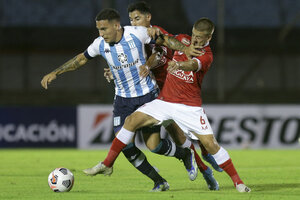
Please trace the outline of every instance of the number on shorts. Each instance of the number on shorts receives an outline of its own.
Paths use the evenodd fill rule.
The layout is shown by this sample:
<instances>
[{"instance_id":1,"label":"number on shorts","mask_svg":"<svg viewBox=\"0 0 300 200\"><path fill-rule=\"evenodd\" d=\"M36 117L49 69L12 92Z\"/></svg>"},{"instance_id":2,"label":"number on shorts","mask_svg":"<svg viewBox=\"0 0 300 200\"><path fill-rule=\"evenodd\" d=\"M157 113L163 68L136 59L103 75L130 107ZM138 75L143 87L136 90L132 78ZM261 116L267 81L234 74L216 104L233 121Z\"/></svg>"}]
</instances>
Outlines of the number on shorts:
<instances>
[{"instance_id":1,"label":"number on shorts","mask_svg":"<svg viewBox=\"0 0 300 200\"><path fill-rule=\"evenodd\" d=\"M206 120L201 117L203 116L200 116L200 122L203 126L206 122L204 121Z\"/></svg>"}]
</instances>

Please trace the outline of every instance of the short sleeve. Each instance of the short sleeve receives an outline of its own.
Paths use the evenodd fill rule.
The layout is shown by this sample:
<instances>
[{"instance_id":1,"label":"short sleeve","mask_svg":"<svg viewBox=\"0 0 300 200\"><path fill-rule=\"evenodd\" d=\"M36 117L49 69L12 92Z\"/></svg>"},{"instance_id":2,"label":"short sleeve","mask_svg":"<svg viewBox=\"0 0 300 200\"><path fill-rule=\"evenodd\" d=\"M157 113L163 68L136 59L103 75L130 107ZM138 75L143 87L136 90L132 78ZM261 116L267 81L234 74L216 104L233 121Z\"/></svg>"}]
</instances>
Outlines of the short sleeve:
<instances>
[{"instance_id":1,"label":"short sleeve","mask_svg":"<svg viewBox=\"0 0 300 200\"><path fill-rule=\"evenodd\" d=\"M97 56L100 55L99 47L100 43L100 37L96 39L95 39L91 45L90 43L90 45L85 52L84 55L89 59Z\"/></svg>"},{"instance_id":2,"label":"short sleeve","mask_svg":"<svg viewBox=\"0 0 300 200\"><path fill-rule=\"evenodd\" d=\"M148 35L147 28L142 26L130 26L132 27L126 26L131 29L130 32L130 33L135 35L141 42L145 44L149 44L151 41L151 37Z\"/></svg>"},{"instance_id":3,"label":"short sleeve","mask_svg":"<svg viewBox=\"0 0 300 200\"><path fill-rule=\"evenodd\" d=\"M209 68L213 60L213 58L211 50L207 50L203 49L203 55L196 57L192 58L198 62L198 68L197 72L200 71L207 71Z\"/></svg>"}]
</instances>

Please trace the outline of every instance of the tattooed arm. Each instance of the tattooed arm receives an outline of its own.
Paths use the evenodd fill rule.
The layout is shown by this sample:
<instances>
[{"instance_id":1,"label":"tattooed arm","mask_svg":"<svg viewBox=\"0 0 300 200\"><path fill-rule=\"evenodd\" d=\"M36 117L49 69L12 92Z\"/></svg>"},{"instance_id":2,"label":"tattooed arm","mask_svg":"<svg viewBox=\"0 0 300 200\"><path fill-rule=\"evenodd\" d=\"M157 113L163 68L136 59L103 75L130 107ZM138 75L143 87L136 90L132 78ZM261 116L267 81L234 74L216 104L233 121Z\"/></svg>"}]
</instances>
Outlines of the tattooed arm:
<instances>
[{"instance_id":1,"label":"tattooed arm","mask_svg":"<svg viewBox=\"0 0 300 200\"><path fill-rule=\"evenodd\" d=\"M188 47L183 44L175 38L171 36L167 35L164 35L160 34L156 41L156 44L161 45L167 46L169 48L173 50L180 51L187 55L188 57L188 58L200 56L202 53L201 51L197 50L197 48L193 45L188 46Z\"/></svg>"},{"instance_id":2,"label":"tattooed arm","mask_svg":"<svg viewBox=\"0 0 300 200\"><path fill-rule=\"evenodd\" d=\"M44 76L41 82L42 86L46 89L48 88L48 84L50 84L55 78L56 80L57 75L59 75L63 73L68 71L72 71L77 69L85 64L88 60L84 55L82 52L81 54L79 54L67 62L65 63L61 66L50 73Z\"/></svg>"}]
</instances>

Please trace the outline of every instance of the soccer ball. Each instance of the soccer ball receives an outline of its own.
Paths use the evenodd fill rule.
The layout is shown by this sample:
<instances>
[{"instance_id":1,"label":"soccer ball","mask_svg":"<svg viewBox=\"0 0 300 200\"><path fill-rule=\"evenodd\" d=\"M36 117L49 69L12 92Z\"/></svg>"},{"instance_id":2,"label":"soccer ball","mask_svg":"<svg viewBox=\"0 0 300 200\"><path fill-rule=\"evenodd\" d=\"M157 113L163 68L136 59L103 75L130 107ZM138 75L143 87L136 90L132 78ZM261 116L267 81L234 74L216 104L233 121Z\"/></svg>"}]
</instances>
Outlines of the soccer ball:
<instances>
[{"instance_id":1,"label":"soccer ball","mask_svg":"<svg viewBox=\"0 0 300 200\"><path fill-rule=\"evenodd\" d=\"M55 192L67 192L71 190L73 186L74 182L74 177L71 171L66 168L56 168L49 174L48 179L48 184L52 191L53 190Z\"/></svg>"}]
</instances>

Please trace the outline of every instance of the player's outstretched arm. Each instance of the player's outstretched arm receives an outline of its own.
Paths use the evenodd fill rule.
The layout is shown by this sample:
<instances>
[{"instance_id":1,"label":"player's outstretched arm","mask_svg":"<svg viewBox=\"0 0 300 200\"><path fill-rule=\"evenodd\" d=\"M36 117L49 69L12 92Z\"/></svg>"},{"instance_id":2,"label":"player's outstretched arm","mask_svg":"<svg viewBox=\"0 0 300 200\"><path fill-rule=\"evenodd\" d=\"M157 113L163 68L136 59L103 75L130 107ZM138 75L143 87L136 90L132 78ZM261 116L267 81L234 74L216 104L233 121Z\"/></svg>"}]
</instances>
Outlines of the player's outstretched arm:
<instances>
[{"instance_id":1,"label":"player's outstretched arm","mask_svg":"<svg viewBox=\"0 0 300 200\"><path fill-rule=\"evenodd\" d=\"M50 73L44 76L41 82L42 88L43 86L46 90L48 88L48 84L50 84L55 78L56 80L57 75L59 75L65 72L70 71L76 70L78 68L84 65L88 60L84 55L82 52L81 54L79 54L70 60L65 63L61 66Z\"/></svg>"}]
</instances>

